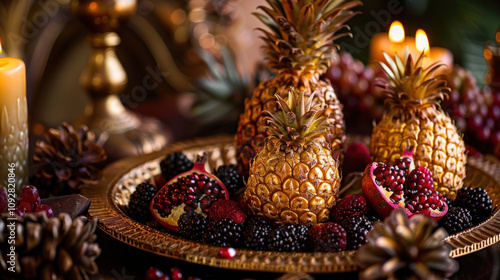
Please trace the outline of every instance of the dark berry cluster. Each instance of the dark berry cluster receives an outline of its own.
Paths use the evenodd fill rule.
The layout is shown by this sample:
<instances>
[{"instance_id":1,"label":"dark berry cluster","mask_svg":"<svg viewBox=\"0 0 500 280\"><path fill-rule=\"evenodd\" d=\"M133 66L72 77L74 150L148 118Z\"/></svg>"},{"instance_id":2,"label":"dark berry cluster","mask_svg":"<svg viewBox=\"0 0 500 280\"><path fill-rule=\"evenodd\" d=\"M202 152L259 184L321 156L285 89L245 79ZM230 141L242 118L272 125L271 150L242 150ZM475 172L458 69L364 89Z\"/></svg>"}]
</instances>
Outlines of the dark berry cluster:
<instances>
[{"instance_id":1,"label":"dark berry cluster","mask_svg":"<svg viewBox=\"0 0 500 280\"><path fill-rule=\"evenodd\" d=\"M478 224L484 221L490 217L492 213L492 201L487 192L481 188L474 188L465 186L458 191L455 200L448 199L447 202L449 209L446 215L438 221L439 225L446 229L450 235L452 234L460 232Z\"/></svg>"},{"instance_id":2,"label":"dark berry cluster","mask_svg":"<svg viewBox=\"0 0 500 280\"><path fill-rule=\"evenodd\" d=\"M149 206L156 193L156 187L149 182L143 182L137 186L135 191L132 194L128 206L128 211L131 217L135 219L140 222L145 223L153 219L152 215L149 209Z\"/></svg>"},{"instance_id":3,"label":"dark berry cluster","mask_svg":"<svg viewBox=\"0 0 500 280\"><path fill-rule=\"evenodd\" d=\"M245 186L242 175L238 171L236 165L232 164L228 165L223 165L218 168L214 171L214 175L222 182L228 191L230 196L231 196L237 191Z\"/></svg>"},{"instance_id":4,"label":"dark berry cluster","mask_svg":"<svg viewBox=\"0 0 500 280\"><path fill-rule=\"evenodd\" d=\"M177 175L190 170L194 167L194 163L187 158L183 153L179 152L169 153L164 159L160 160L160 167L162 174L166 181L168 181L173 178Z\"/></svg>"}]
</instances>

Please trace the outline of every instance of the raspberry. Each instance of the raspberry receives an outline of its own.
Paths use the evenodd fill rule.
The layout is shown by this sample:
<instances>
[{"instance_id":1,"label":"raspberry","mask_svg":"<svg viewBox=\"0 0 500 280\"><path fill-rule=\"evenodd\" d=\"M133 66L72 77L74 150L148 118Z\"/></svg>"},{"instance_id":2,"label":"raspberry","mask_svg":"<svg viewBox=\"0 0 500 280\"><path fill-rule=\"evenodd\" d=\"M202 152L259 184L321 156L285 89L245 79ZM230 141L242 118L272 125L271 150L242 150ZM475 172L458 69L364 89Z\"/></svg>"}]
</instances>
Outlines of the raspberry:
<instances>
[{"instance_id":1,"label":"raspberry","mask_svg":"<svg viewBox=\"0 0 500 280\"><path fill-rule=\"evenodd\" d=\"M223 183L228 191L230 196L231 196L238 190L244 187L244 183L243 178L237 170L237 166L233 164L228 165L223 165L218 168L214 171L214 175Z\"/></svg>"},{"instance_id":2,"label":"raspberry","mask_svg":"<svg viewBox=\"0 0 500 280\"><path fill-rule=\"evenodd\" d=\"M250 219L247 223L246 227L243 234L243 238L245 247L258 250L266 250L268 246L268 236L272 228L271 224L268 220L261 216L255 216Z\"/></svg>"},{"instance_id":3,"label":"raspberry","mask_svg":"<svg viewBox=\"0 0 500 280\"><path fill-rule=\"evenodd\" d=\"M243 229L242 225L234 222L233 220L225 218L209 221L207 227L204 237L205 242L216 246L227 247L233 247L237 245L240 241L242 235Z\"/></svg>"},{"instance_id":4,"label":"raspberry","mask_svg":"<svg viewBox=\"0 0 500 280\"><path fill-rule=\"evenodd\" d=\"M366 243L366 237L369 231L373 229L374 224L368 217L364 216L355 216L344 220L341 224L345 230L347 234L347 244L346 249L353 250L357 249L365 243Z\"/></svg>"},{"instance_id":5,"label":"raspberry","mask_svg":"<svg viewBox=\"0 0 500 280\"><path fill-rule=\"evenodd\" d=\"M207 220L203 215L199 213L194 210L189 211L184 213L179 217L178 224L179 233L184 237L191 240L199 240L203 237L206 228Z\"/></svg>"},{"instance_id":6,"label":"raspberry","mask_svg":"<svg viewBox=\"0 0 500 280\"><path fill-rule=\"evenodd\" d=\"M314 226L310 228L308 233L311 249L315 252L334 252L341 251L345 250L346 246L347 236L345 229L340 225L336 223L332 222L326 222L328 223L314 225Z\"/></svg>"},{"instance_id":7,"label":"raspberry","mask_svg":"<svg viewBox=\"0 0 500 280\"><path fill-rule=\"evenodd\" d=\"M457 196L454 202L455 206L466 208L470 211L473 221L473 225L476 225L487 219L492 213L492 201L485 189L479 188L464 187L457 191Z\"/></svg>"},{"instance_id":8,"label":"raspberry","mask_svg":"<svg viewBox=\"0 0 500 280\"><path fill-rule=\"evenodd\" d=\"M177 175L190 170L194 167L194 163L187 158L183 153L179 152L173 152L175 153L168 154L165 158L160 161L160 166L161 172L163 176L167 182L173 178Z\"/></svg>"},{"instance_id":9,"label":"raspberry","mask_svg":"<svg viewBox=\"0 0 500 280\"><path fill-rule=\"evenodd\" d=\"M245 221L246 215L237 202L233 200L219 200L213 204L210 208L209 215L209 220L216 220L224 218L230 219L234 221L235 223L240 224Z\"/></svg>"},{"instance_id":10,"label":"raspberry","mask_svg":"<svg viewBox=\"0 0 500 280\"><path fill-rule=\"evenodd\" d=\"M356 194L350 194L339 200L332 210L330 218L334 222L339 223L343 220L352 217L366 214L368 211L368 207L365 199L362 195Z\"/></svg>"},{"instance_id":11,"label":"raspberry","mask_svg":"<svg viewBox=\"0 0 500 280\"><path fill-rule=\"evenodd\" d=\"M460 207L454 207L449 210L445 216L438 221L439 225L446 229L449 234L453 234L464 230L468 228L472 227L472 222L473 220L470 212L468 209Z\"/></svg>"}]
</instances>

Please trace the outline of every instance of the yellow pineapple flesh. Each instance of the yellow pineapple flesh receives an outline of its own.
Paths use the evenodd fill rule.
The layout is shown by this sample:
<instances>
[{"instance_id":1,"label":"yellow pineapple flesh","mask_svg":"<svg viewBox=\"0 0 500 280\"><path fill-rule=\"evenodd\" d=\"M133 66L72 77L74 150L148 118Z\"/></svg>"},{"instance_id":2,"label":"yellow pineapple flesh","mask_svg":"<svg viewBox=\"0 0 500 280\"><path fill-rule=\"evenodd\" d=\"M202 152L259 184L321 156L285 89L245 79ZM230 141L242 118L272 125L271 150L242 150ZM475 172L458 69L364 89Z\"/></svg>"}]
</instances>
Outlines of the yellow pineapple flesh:
<instances>
[{"instance_id":1,"label":"yellow pineapple flesh","mask_svg":"<svg viewBox=\"0 0 500 280\"><path fill-rule=\"evenodd\" d=\"M312 106L313 95L306 102L304 91L298 97L295 90L291 90L286 101L276 94L279 105L283 109L272 113L265 110L266 120L270 120L268 128L271 134L264 142L264 146L257 154L250 164L249 177L243 198L252 212L257 215L262 215L273 221L280 223L311 225L328 220L331 208L335 205L341 180L338 168L338 162L332 155L330 149L325 148L325 139L324 135L328 133L330 124L319 105Z\"/></svg>"},{"instance_id":2,"label":"yellow pineapple flesh","mask_svg":"<svg viewBox=\"0 0 500 280\"><path fill-rule=\"evenodd\" d=\"M381 63L382 68L387 75L388 79L384 89L385 101L387 108L381 120L374 128L372 133L370 149L372 161L392 163L401 156L404 150L411 147L415 147L414 156L416 165L427 166L433 174L435 189L442 195L450 198L454 198L458 189L462 188L465 175L465 167L467 158L464 141L451 119L440 107L440 101L448 95L450 90L446 85L446 76L434 73L442 65L434 64L425 69L422 68L423 52L414 64L411 56L405 52L404 61L396 54L394 61L390 56L386 55L387 64Z\"/></svg>"},{"instance_id":3,"label":"yellow pineapple flesh","mask_svg":"<svg viewBox=\"0 0 500 280\"><path fill-rule=\"evenodd\" d=\"M264 12L254 14L268 27L269 31L259 29L265 34L261 37L265 42L264 48L269 66L274 72L276 76L272 79L261 83L254 91L252 97L245 101L244 113L240 117L236 137L237 155L240 171L245 177L248 173L249 162L263 146L264 140L270 134L265 127L264 117L260 115L263 110L276 111L274 95L278 94L281 98L286 98L291 87L295 88L309 96L314 92L318 92L313 102L321 106L332 125L329 133L325 136L327 140L325 146L333 151L336 157L343 151L345 139L345 127L341 104L330 84L319 78L329 67L331 59L337 46L332 42L338 38L350 34L340 31L346 27L345 22L357 13L349 10L361 4L361 1L347 0L266 0L270 7L264 6L258 7Z\"/></svg>"}]
</instances>

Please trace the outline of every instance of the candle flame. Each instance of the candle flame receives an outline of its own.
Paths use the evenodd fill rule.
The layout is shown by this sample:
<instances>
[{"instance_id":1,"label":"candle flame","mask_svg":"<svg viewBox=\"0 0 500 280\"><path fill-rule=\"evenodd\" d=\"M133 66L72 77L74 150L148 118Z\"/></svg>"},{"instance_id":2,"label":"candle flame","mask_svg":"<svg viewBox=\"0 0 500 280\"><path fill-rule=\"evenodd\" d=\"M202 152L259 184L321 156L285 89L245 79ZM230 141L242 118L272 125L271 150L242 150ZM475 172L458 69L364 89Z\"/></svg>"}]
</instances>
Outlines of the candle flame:
<instances>
[{"instance_id":1,"label":"candle flame","mask_svg":"<svg viewBox=\"0 0 500 280\"><path fill-rule=\"evenodd\" d=\"M418 29L416 33L416 39L415 37L416 43L416 47L419 52L421 52L425 50L425 54L428 55L429 53L429 42L426 34L424 30L420 29Z\"/></svg>"},{"instance_id":2,"label":"candle flame","mask_svg":"<svg viewBox=\"0 0 500 280\"><path fill-rule=\"evenodd\" d=\"M393 21L391 25L389 31L389 40L393 43L401 43L403 42L405 38L405 34L403 26L400 21Z\"/></svg>"},{"instance_id":3,"label":"candle flame","mask_svg":"<svg viewBox=\"0 0 500 280\"><path fill-rule=\"evenodd\" d=\"M1 42L0 40L0 55L2 53L2 49Z\"/></svg>"}]
</instances>

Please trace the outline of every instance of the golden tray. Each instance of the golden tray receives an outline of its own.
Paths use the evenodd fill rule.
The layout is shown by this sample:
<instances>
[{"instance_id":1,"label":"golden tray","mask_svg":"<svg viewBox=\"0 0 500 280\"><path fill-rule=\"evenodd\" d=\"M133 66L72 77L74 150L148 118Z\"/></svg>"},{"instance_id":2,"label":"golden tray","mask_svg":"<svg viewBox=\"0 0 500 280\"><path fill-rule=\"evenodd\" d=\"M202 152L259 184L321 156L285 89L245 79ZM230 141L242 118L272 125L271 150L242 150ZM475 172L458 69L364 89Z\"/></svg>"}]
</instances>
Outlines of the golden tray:
<instances>
[{"instance_id":1,"label":"golden tray","mask_svg":"<svg viewBox=\"0 0 500 280\"><path fill-rule=\"evenodd\" d=\"M292 253L250 250L238 248L236 256L231 260L217 258L219 247L194 242L141 224L128 217L123 210L128 203L130 195L138 184L145 180L151 180L160 173L159 162L167 153L182 151L192 159L198 152L205 151L210 154L207 171L224 164L236 163L236 153L233 136L220 136L190 140L172 144L160 152L121 160L105 168L103 178L96 186L84 188L82 194L91 199L92 202L88 211L90 216L99 219L99 228L111 236L124 243L161 256L178 259L193 263L228 269L283 273L294 271L310 273L354 272L356 268L353 258L357 251L347 251L335 253L309 252ZM498 207L500 199L500 164L485 157L469 157L466 168L467 172L466 185L486 188L493 201L493 215L483 223L460 233L448 236L445 240L452 248L450 257L458 257L477 251L500 241L500 212Z\"/></svg>"}]
</instances>

